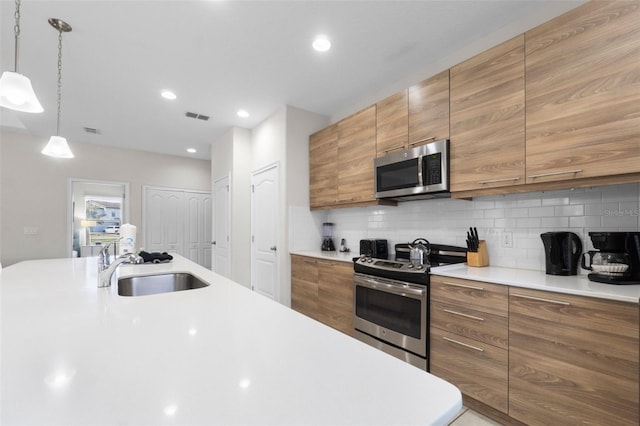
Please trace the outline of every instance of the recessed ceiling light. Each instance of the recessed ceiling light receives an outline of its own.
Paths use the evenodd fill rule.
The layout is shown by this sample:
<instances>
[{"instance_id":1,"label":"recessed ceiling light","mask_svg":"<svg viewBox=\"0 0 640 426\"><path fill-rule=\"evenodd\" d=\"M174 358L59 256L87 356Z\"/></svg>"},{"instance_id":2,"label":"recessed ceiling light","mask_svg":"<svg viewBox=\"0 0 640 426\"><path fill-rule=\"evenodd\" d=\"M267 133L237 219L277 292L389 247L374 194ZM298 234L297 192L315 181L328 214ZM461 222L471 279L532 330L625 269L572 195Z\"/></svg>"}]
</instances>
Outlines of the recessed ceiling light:
<instances>
[{"instance_id":1,"label":"recessed ceiling light","mask_svg":"<svg viewBox=\"0 0 640 426\"><path fill-rule=\"evenodd\" d=\"M171 91L167 90L163 90L161 93L161 96L166 99L173 100L174 100L177 98L176 94Z\"/></svg>"},{"instance_id":2,"label":"recessed ceiling light","mask_svg":"<svg viewBox=\"0 0 640 426\"><path fill-rule=\"evenodd\" d=\"M331 44L328 38L324 35L317 35L312 44L313 48L317 51L322 52L327 51L331 48Z\"/></svg>"},{"instance_id":3,"label":"recessed ceiling light","mask_svg":"<svg viewBox=\"0 0 640 426\"><path fill-rule=\"evenodd\" d=\"M249 113L245 110L242 109L237 111L237 115L240 117L245 118L249 117Z\"/></svg>"},{"instance_id":4,"label":"recessed ceiling light","mask_svg":"<svg viewBox=\"0 0 640 426\"><path fill-rule=\"evenodd\" d=\"M187 152L192 153L196 153L197 151L197 150L193 148L189 148L188 147Z\"/></svg>"}]
</instances>

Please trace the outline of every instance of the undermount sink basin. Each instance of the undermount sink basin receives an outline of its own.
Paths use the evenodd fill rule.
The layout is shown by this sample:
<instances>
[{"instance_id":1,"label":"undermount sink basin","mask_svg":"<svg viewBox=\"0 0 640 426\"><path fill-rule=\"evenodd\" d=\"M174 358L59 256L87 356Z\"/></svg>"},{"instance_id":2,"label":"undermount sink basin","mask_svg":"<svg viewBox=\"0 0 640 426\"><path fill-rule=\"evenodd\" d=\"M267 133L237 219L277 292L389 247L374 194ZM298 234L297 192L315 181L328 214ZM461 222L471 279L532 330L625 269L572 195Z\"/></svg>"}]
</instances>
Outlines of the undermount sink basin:
<instances>
[{"instance_id":1,"label":"undermount sink basin","mask_svg":"<svg viewBox=\"0 0 640 426\"><path fill-rule=\"evenodd\" d=\"M187 290L202 288L208 286L209 284L188 273L171 273L165 274L138 276L122 278L118 279L118 294L121 296L139 296Z\"/></svg>"}]
</instances>

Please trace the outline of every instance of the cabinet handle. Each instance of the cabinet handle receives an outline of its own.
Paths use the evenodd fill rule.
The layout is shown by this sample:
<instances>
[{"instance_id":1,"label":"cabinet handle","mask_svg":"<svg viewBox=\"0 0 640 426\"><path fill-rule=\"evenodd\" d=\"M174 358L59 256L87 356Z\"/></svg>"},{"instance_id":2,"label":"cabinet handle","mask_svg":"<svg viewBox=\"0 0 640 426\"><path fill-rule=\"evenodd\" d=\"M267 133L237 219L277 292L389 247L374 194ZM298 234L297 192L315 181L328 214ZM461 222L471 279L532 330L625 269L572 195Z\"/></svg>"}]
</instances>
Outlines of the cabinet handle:
<instances>
[{"instance_id":1,"label":"cabinet handle","mask_svg":"<svg viewBox=\"0 0 640 426\"><path fill-rule=\"evenodd\" d=\"M484 288L482 287L473 286L469 285L465 285L451 282L443 281L443 285L444 284L457 287L472 289L477 290L484 291Z\"/></svg>"},{"instance_id":2,"label":"cabinet handle","mask_svg":"<svg viewBox=\"0 0 640 426\"><path fill-rule=\"evenodd\" d=\"M425 138L415 142L411 143L409 143L409 146L414 146L431 140L435 140L436 138L436 136L430 136L432 137Z\"/></svg>"},{"instance_id":3,"label":"cabinet handle","mask_svg":"<svg viewBox=\"0 0 640 426\"><path fill-rule=\"evenodd\" d=\"M537 301L551 303L565 306L569 306L570 304L569 302L554 300L531 296L515 293L513 293L512 296L519 298L527 299Z\"/></svg>"},{"instance_id":4,"label":"cabinet handle","mask_svg":"<svg viewBox=\"0 0 640 426\"><path fill-rule=\"evenodd\" d=\"M492 179L490 180L478 181L477 184L482 184L495 183L511 181L516 181L520 180L520 177L514 177L512 178Z\"/></svg>"},{"instance_id":5,"label":"cabinet handle","mask_svg":"<svg viewBox=\"0 0 640 426\"><path fill-rule=\"evenodd\" d=\"M467 348L475 350L480 352L484 352L484 349L480 348L452 339L443 336L443 339L449 342L460 345Z\"/></svg>"},{"instance_id":6,"label":"cabinet handle","mask_svg":"<svg viewBox=\"0 0 640 426\"><path fill-rule=\"evenodd\" d=\"M385 154L391 151L398 150L396 149L404 148L404 144L400 144L402 145L397 145L387 149L383 150L383 151Z\"/></svg>"},{"instance_id":7,"label":"cabinet handle","mask_svg":"<svg viewBox=\"0 0 640 426\"><path fill-rule=\"evenodd\" d=\"M529 175L526 177L530 178L535 179L533 178L552 176L566 174L574 174L579 173L583 171L583 169L577 169L573 170L555 172L552 172L540 174Z\"/></svg>"},{"instance_id":8,"label":"cabinet handle","mask_svg":"<svg viewBox=\"0 0 640 426\"><path fill-rule=\"evenodd\" d=\"M455 311L447 309L443 309L443 311L451 314L460 316L480 321L484 321L484 318L471 315L462 313Z\"/></svg>"}]
</instances>

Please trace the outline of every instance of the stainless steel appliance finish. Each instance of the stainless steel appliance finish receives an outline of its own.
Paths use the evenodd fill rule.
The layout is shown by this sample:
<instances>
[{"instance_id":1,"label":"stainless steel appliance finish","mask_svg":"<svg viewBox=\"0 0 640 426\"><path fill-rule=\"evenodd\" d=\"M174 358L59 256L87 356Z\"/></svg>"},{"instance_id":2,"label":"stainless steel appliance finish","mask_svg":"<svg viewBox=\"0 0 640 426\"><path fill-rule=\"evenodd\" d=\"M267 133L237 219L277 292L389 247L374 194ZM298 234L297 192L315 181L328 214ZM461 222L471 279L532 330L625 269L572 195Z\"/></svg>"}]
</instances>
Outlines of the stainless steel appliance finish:
<instances>
[{"instance_id":1,"label":"stainless steel appliance finish","mask_svg":"<svg viewBox=\"0 0 640 426\"><path fill-rule=\"evenodd\" d=\"M466 262L466 249L462 247L432 244L427 264L415 264L409 261L410 250L398 252L396 247L396 260L377 259L366 256L362 256L354 261L354 336L364 342L424 370L428 370L429 310L429 273L431 265ZM409 243L400 246L408 249Z\"/></svg>"},{"instance_id":2,"label":"stainless steel appliance finish","mask_svg":"<svg viewBox=\"0 0 640 426\"><path fill-rule=\"evenodd\" d=\"M428 309L428 289L426 285L413 284L385 278L377 277L356 273L354 277L354 327L357 331L377 340L376 345L381 349L393 355L408 352L420 358L420 362L414 365L427 369Z\"/></svg>"},{"instance_id":3,"label":"stainless steel appliance finish","mask_svg":"<svg viewBox=\"0 0 640 426\"><path fill-rule=\"evenodd\" d=\"M385 198L399 200L435 198L440 197L449 197L449 140L439 140L404 151L374 159L375 198Z\"/></svg>"}]
</instances>

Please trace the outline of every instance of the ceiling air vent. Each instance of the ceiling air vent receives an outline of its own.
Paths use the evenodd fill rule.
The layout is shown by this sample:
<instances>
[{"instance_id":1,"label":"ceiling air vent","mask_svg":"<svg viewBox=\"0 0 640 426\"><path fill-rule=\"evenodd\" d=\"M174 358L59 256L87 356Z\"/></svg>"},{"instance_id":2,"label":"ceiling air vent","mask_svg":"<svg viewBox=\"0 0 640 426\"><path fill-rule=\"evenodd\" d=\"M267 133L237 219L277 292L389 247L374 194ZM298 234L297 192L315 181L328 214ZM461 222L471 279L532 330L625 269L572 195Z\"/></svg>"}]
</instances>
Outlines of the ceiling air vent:
<instances>
[{"instance_id":1,"label":"ceiling air vent","mask_svg":"<svg viewBox=\"0 0 640 426\"><path fill-rule=\"evenodd\" d=\"M210 117L205 115L193 113L191 112L186 112L186 117L197 119L205 121L208 121Z\"/></svg>"},{"instance_id":2,"label":"ceiling air vent","mask_svg":"<svg viewBox=\"0 0 640 426\"><path fill-rule=\"evenodd\" d=\"M100 134L100 131L98 129L94 128L87 127L83 127L83 128L86 133L95 134Z\"/></svg>"}]
</instances>

